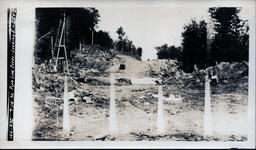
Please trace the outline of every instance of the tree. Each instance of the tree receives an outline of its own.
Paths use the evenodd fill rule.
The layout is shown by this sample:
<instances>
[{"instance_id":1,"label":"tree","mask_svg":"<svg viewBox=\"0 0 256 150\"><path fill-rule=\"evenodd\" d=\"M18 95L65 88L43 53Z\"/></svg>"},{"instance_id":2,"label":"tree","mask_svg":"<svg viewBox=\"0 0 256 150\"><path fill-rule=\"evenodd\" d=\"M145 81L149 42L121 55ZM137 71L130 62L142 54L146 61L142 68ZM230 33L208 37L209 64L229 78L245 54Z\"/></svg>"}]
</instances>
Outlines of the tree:
<instances>
[{"instance_id":1,"label":"tree","mask_svg":"<svg viewBox=\"0 0 256 150\"><path fill-rule=\"evenodd\" d=\"M228 62L240 61L244 60L248 61L248 29L245 24L245 22L239 19L238 13L239 13L241 9L240 8L230 7L215 7L213 8L209 8L210 17L211 17L214 23L214 29L216 33L213 39L213 41L211 47L211 57L215 60L219 62L223 61Z\"/></svg>"},{"instance_id":2,"label":"tree","mask_svg":"<svg viewBox=\"0 0 256 150\"><path fill-rule=\"evenodd\" d=\"M158 47L156 47L158 59L175 59L179 61L183 60L182 59L182 51L181 47L176 47L172 45L173 46L169 46L166 44L163 45Z\"/></svg>"},{"instance_id":3,"label":"tree","mask_svg":"<svg viewBox=\"0 0 256 150\"><path fill-rule=\"evenodd\" d=\"M116 32L118 35L117 49L120 51L124 51L125 43L124 39L125 41L124 37L125 35L125 31L124 33L122 26L120 26L117 30Z\"/></svg>"},{"instance_id":4,"label":"tree","mask_svg":"<svg viewBox=\"0 0 256 150\"><path fill-rule=\"evenodd\" d=\"M49 32L52 33L49 35L56 37L58 29L61 25L61 19L63 22L64 15L65 13L66 19L66 28L65 35L67 50L69 52L79 46L79 43L83 40L84 40L86 44L91 42L91 29L95 28L98 24L100 15L99 14L97 9L93 8L57 8L59 9L53 8L37 8L36 11L36 30L37 28L36 40L40 39L41 37ZM48 37L43 39L39 41L37 41L36 50L42 53L42 54L37 56L47 59L51 56L51 52L50 48L51 44L50 36Z\"/></svg>"},{"instance_id":5,"label":"tree","mask_svg":"<svg viewBox=\"0 0 256 150\"><path fill-rule=\"evenodd\" d=\"M122 41L125 34L124 30L123 32L123 27L121 26L117 29L116 34L117 32L118 36L119 41Z\"/></svg>"},{"instance_id":6,"label":"tree","mask_svg":"<svg viewBox=\"0 0 256 150\"><path fill-rule=\"evenodd\" d=\"M94 38L95 44L101 45L102 46L106 48L113 48L113 41L108 32L106 32L101 30L97 32L95 32L95 36Z\"/></svg>"},{"instance_id":7,"label":"tree","mask_svg":"<svg viewBox=\"0 0 256 150\"><path fill-rule=\"evenodd\" d=\"M137 49L138 56L141 58L142 54L142 49L143 48L139 47Z\"/></svg>"},{"instance_id":8,"label":"tree","mask_svg":"<svg viewBox=\"0 0 256 150\"><path fill-rule=\"evenodd\" d=\"M98 24L100 15L99 14L97 9L93 8L79 8L71 9L69 8L65 11L67 12L67 16L70 16L70 30L71 34L70 35L70 39L73 39L66 45L70 45L71 50L72 49L76 47L78 47L80 42L82 41L86 42L83 44L90 44L91 42L92 37L91 30L95 28L97 25Z\"/></svg>"},{"instance_id":9,"label":"tree","mask_svg":"<svg viewBox=\"0 0 256 150\"><path fill-rule=\"evenodd\" d=\"M121 51L122 53L130 55L135 57L141 59L142 51L142 49L139 50L141 50L138 54L138 51L136 50L138 50L131 40L129 40L127 36L125 34L124 30L122 26L121 26L117 29L116 33L118 34L118 40L116 44L116 49L117 51Z\"/></svg>"},{"instance_id":10,"label":"tree","mask_svg":"<svg viewBox=\"0 0 256 150\"><path fill-rule=\"evenodd\" d=\"M167 44L165 44L159 47L155 47L155 48L157 51L158 60L159 59L168 59L169 58L168 53L168 49L169 49Z\"/></svg>"},{"instance_id":11,"label":"tree","mask_svg":"<svg viewBox=\"0 0 256 150\"><path fill-rule=\"evenodd\" d=\"M190 24L184 26L184 32L182 33L183 41L182 39L183 55L183 66L184 70L188 72L192 72L195 64L200 68L205 68L206 60L205 61L206 51L206 39L207 41L206 34L206 22L203 20L202 20L197 23L196 20L192 19Z\"/></svg>"},{"instance_id":12,"label":"tree","mask_svg":"<svg viewBox=\"0 0 256 150\"><path fill-rule=\"evenodd\" d=\"M175 59L179 61L182 61L182 48L180 47L176 47L172 45L172 46L169 47L169 54L170 58L169 56L170 59Z\"/></svg>"}]
</instances>

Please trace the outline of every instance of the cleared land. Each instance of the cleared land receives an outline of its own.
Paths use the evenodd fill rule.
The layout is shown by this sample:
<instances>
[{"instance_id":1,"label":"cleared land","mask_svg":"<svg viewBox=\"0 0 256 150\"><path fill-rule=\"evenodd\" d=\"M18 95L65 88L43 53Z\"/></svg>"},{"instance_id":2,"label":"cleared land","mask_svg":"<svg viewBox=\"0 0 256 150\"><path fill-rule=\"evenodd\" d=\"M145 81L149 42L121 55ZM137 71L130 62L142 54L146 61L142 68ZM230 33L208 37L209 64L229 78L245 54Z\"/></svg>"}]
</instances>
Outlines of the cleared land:
<instances>
[{"instance_id":1,"label":"cleared land","mask_svg":"<svg viewBox=\"0 0 256 150\"><path fill-rule=\"evenodd\" d=\"M34 83L34 99L35 121L34 140L105 140L130 141L151 140L186 141L206 141L210 140L221 141L243 141L247 140L247 129L248 75L240 75L248 68L242 63L237 63L233 64L225 63L219 64L219 82L211 85L211 101L213 136L207 137L203 137L204 101L204 87L203 72L187 74L178 69L178 62L170 60L139 61L129 56L118 54L106 53L102 53L102 56L96 55L86 58L90 66L86 66L80 63L79 59L73 60L70 67L72 80L69 77L68 84L69 92L74 91L75 101L69 100L70 112L71 131L69 135L63 133L62 129L63 115L63 73L53 73L48 70L49 64L35 66L34 69L37 73L39 83ZM110 74L114 74L117 79L123 78L125 80L116 80L115 90L116 96L116 116L118 133L109 133L109 113L110 91ZM160 135L156 133L157 125L157 89L158 83L163 85L164 105L165 132ZM150 83L152 78L156 80L156 84L140 85L130 84L129 79L131 82L139 82L133 78L147 78ZM173 102L172 97L177 94L182 100ZM126 64L126 70L119 70L120 64ZM102 64L97 68L98 62Z\"/></svg>"}]
</instances>

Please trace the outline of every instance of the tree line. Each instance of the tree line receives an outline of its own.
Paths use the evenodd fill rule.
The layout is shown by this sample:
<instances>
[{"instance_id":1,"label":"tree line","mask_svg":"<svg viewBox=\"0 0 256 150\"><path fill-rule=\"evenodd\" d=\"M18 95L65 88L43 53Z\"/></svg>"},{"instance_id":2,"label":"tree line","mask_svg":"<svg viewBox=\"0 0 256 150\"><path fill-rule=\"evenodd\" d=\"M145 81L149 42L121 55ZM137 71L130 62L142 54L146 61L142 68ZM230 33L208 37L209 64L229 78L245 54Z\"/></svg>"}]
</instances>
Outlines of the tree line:
<instances>
[{"instance_id":1,"label":"tree line","mask_svg":"<svg viewBox=\"0 0 256 150\"><path fill-rule=\"evenodd\" d=\"M122 41L118 40L119 41L114 41L110 36L108 32L102 30L96 31L98 24L100 20L100 15L97 9L88 7L89 8L36 8L36 42L35 49L36 57L43 59L43 60L51 58L51 53L52 41L51 37L54 37L54 42L56 41L58 29L59 29L65 15L66 19L65 34L65 44L67 48L68 56L70 55L70 52L80 47L81 43L84 45L98 45L104 48L110 49L114 48L119 51L123 51L133 56L141 58L142 50L141 48L136 48L132 43L132 41L122 37Z\"/></svg>"},{"instance_id":2,"label":"tree line","mask_svg":"<svg viewBox=\"0 0 256 150\"><path fill-rule=\"evenodd\" d=\"M181 47L169 46L166 44L156 47L158 59L176 59L183 64L182 68L187 72L192 72L195 64L200 70L220 62L235 62L248 61L249 45L249 35L248 33L249 29L248 24L246 20L241 20L238 15L242 8L228 7L216 7L212 8L209 8L208 12L209 12L211 21L213 24L213 32L210 32L208 23L208 30L206 20L197 21L193 18L189 24L184 25L182 35L182 42Z\"/></svg>"},{"instance_id":3,"label":"tree line","mask_svg":"<svg viewBox=\"0 0 256 150\"><path fill-rule=\"evenodd\" d=\"M118 34L118 40L115 44L116 46L116 50L121 52L127 54L134 56L140 59L141 59L142 53L142 48L140 47L136 48L136 47L131 40L129 40L127 36L125 34L124 30L122 26L121 26L117 29L116 33Z\"/></svg>"}]
</instances>

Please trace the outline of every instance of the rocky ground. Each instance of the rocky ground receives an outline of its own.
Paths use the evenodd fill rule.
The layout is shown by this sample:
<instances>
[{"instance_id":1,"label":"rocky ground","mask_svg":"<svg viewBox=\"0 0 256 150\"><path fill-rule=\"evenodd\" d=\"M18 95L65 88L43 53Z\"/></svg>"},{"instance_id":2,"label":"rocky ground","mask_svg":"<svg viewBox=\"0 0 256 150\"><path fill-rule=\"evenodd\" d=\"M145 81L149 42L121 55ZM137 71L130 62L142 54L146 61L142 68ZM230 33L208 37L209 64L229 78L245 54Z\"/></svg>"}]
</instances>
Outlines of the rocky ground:
<instances>
[{"instance_id":1,"label":"rocky ground","mask_svg":"<svg viewBox=\"0 0 256 150\"><path fill-rule=\"evenodd\" d=\"M179 63L173 60L165 60L139 61L129 56L122 55L109 52L96 59L86 58L90 65L85 67L76 59L71 62L70 73L68 80L68 88L69 94L74 96L69 102L71 133L64 133L62 128L63 116L63 94L64 88L63 73L53 73L50 68L51 64L44 64L38 65L33 68L35 72L33 85L34 87L35 128L34 133L34 140L77 140L82 141L86 140L119 141L139 141L143 140L148 141L164 140L173 141L247 141L248 76L244 73L248 67L246 62L229 64L225 63L218 64L218 71L219 83L211 83L211 101L213 136L204 136L203 124L204 118L204 76L206 71L217 68L210 68L207 70L200 70L187 74L178 69ZM110 74L114 74L116 79L115 89L116 97L117 132L113 133L109 132L109 113L110 91ZM159 84L163 85L164 105L164 120L165 132L161 134L156 133L157 125L157 97ZM132 78L147 78L154 78L155 84L135 85ZM126 65L125 70L119 70L120 63ZM179 97L179 100L173 101L175 95ZM96 64L100 66L97 70Z\"/></svg>"}]
</instances>

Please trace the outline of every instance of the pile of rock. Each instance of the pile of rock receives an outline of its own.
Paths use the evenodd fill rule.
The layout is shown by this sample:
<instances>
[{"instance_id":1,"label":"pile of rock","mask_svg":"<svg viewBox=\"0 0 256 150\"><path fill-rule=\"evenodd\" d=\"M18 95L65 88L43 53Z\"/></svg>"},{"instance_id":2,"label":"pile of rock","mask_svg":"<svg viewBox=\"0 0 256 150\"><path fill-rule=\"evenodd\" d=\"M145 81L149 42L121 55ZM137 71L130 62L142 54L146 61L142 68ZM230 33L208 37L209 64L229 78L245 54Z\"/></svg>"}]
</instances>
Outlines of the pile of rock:
<instances>
[{"instance_id":1,"label":"pile of rock","mask_svg":"<svg viewBox=\"0 0 256 150\"><path fill-rule=\"evenodd\" d=\"M248 76L248 62L244 61L239 63L238 62L232 63L224 62L220 62L222 63L218 64L218 74L220 81L225 83L226 82L230 82L230 81L238 79L245 76L245 77Z\"/></svg>"},{"instance_id":2,"label":"pile of rock","mask_svg":"<svg viewBox=\"0 0 256 150\"><path fill-rule=\"evenodd\" d=\"M166 67L160 67L160 71L151 70L151 75L158 76L162 81L158 83L165 84L176 85L179 87L194 87L203 86L205 82L205 76L208 74L212 81L224 83L230 82L245 76L245 77L248 76L248 63L245 61L239 63L237 62L234 63L222 62L220 64L216 64L216 66L212 66L205 69L198 70L196 66L195 67L194 71L191 73L186 73L180 68L180 64L179 64L173 60L174 61L166 61Z\"/></svg>"},{"instance_id":3,"label":"pile of rock","mask_svg":"<svg viewBox=\"0 0 256 150\"><path fill-rule=\"evenodd\" d=\"M81 69L94 69L100 72L103 72L109 68L111 64L111 61L110 61L113 57L113 55L111 51L109 50L103 50L96 46L88 46L83 50L76 50L72 51L72 66L77 67Z\"/></svg>"},{"instance_id":4,"label":"pile of rock","mask_svg":"<svg viewBox=\"0 0 256 150\"><path fill-rule=\"evenodd\" d=\"M105 85L109 86L111 84L109 82L96 78L85 78L84 83L91 85Z\"/></svg>"},{"instance_id":5,"label":"pile of rock","mask_svg":"<svg viewBox=\"0 0 256 150\"><path fill-rule=\"evenodd\" d=\"M124 85L132 85L132 83L130 79L124 78L117 78L116 81L115 85L121 86Z\"/></svg>"}]
</instances>

